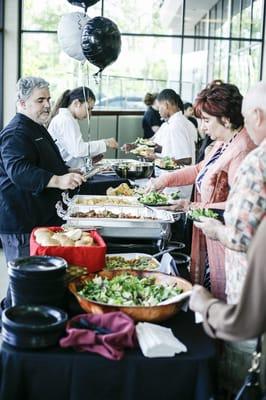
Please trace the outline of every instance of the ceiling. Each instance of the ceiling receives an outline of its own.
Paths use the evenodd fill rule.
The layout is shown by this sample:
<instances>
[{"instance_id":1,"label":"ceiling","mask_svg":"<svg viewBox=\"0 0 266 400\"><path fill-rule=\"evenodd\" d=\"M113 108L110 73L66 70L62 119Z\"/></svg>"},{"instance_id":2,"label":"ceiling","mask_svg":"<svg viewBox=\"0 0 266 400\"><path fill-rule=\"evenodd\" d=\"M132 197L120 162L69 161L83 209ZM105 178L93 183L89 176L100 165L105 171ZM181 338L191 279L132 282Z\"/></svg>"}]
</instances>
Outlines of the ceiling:
<instances>
[{"instance_id":1,"label":"ceiling","mask_svg":"<svg viewBox=\"0 0 266 400\"><path fill-rule=\"evenodd\" d=\"M194 27L198 21L200 21L207 11L211 9L213 5L217 3L218 0L199 0L186 0L186 33L194 32ZM160 12L161 16L161 20L166 27L170 28L174 28L179 20L182 13L182 8L183 0L164 0L161 7Z\"/></svg>"}]
</instances>

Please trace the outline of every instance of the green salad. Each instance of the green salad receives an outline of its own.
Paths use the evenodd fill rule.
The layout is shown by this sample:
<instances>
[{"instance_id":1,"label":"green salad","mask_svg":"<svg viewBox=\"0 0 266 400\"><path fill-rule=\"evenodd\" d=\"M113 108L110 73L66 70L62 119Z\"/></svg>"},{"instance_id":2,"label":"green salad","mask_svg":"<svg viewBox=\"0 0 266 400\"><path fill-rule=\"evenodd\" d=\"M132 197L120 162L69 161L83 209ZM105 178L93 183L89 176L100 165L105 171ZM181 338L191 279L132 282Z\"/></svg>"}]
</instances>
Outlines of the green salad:
<instances>
[{"instance_id":1,"label":"green salad","mask_svg":"<svg viewBox=\"0 0 266 400\"><path fill-rule=\"evenodd\" d=\"M218 214L213 211L209 209L194 209L196 210L191 210L188 214L188 215L191 219L198 220L202 217L217 218L218 216Z\"/></svg>"},{"instance_id":2,"label":"green salad","mask_svg":"<svg viewBox=\"0 0 266 400\"><path fill-rule=\"evenodd\" d=\"M172 200L176 200L180 199L180 193L182 192L178 191L170 194Z\"/></svg>"},{"instance_id":3,"label":"green salad","mask_svg":"<svg viewBox=\"0 0 266 400\"><path fill-rule=\"evenodd\" d=\"M121 274L111 279L107 279L96 275L94 279L87 281L83 289L78 292L82 297L84 297L89 300L95 301L110 305L119 306L154 306L161 302L181 293L182 289L173 286L163 286L165 285L155 283L155 277L145 277L135 276L128 274Z\"/></svg>"},{"instance_id":4,"label":"green salad","mask_svg":"<svg viewBox=\"0 0 266 400\"><path fill-rule=\"evenodd\" d=\"M172 158L170 157L165 157L163 158L164 164L164 168L167 169L175 169L177 165L176 164Z\"/></svg>"},{"instance_id":5,"label":"green salad","mask_svg":"<svg viewBox=\"0 0 266 400\"><path fill-rule=\"evenodd\" d=\"M134 144L139 145L146 145L150 147L154 147L155 145L156 144L152 141L148 139L140 138L139 137L135 140Z\"/></svg>"},{"instance_id":6,"label":"green salad","mask_svg":"<svg viewBox=\"0 0 266 400\"><path fill-rule=\"evenodd\" d=\"M156 192L153 191L148 194L144 195L139 198L139 201L144 204L151 205L162 205L168 204L168 198L166 195Z\"/></svg>"},{"instance_id":7,"label":"green salad","mask_svg":"<svg viewBox=\"0 0 266 400\"><path fill-rule=\"evenodd\" d=\"M158 264L155 259L145 256L140 256L135 258L129 259L125 259L124 257L120 256L106 256L106 263L105 268L109 270L120 269L130 269L147 270L154 269L158 268Z\"/></svg>"}]
</instances>

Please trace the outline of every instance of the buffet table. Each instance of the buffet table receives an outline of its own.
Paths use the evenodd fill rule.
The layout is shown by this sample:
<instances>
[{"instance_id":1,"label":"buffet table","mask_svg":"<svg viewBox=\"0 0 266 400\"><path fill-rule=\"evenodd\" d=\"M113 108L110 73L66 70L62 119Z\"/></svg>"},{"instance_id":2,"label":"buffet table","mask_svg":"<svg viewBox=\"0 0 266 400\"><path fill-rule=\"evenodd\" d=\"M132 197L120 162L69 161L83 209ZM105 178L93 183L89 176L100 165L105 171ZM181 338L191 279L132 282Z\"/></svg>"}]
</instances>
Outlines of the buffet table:
<instances>
[{"instance_id":1,"label":"buffet table","mask_svg":"<svg viewBox=\"0 0 266 400\"><path fill-rule=\"evenodd\" d=\"M187 346L189 352L179 354L172 358L145 358L139 348L126 351L125 356L121 361L111 361L97 355L89 353L78 353L71 350L56 348L38 351L20 351L5 344L2 345L0 361L0 400L81 400L85 399L96 400L182 400L206 400L211 397L212 391L210 366L215 356L215 349L214 342L204 334L201 326L194 323L194 314L181 312L164 325L171 327L176 336Z\"/></svg>"}]
</instances>

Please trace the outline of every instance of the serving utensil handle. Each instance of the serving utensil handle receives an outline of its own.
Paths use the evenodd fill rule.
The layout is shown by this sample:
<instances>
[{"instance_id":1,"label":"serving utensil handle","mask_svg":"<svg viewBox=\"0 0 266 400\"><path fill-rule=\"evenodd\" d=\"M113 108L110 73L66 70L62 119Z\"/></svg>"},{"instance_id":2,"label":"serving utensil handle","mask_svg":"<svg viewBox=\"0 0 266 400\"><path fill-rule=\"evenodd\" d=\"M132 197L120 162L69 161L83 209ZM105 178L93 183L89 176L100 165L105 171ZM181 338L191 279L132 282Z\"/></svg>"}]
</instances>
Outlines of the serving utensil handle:
<instances>
[{"instance_id":1,"label":"serving utensil handle","mask_svg":"<svg viewBox=\"0 0 266 400\"><path fill-rule=\"evenodd\" d=\"M66 217L67 212L68 211L64 210L62 201L58 201L55 206L57 213L58 216L64 220L68 219Z\"/></svg>"},{"instance_id":2,"label":"serving utensil handle","mask_svg":"<svg viewBox=\"0 0 266 400\"><path fill-rule=\"evenodd\" d=\"M166 253L169 253L176 250L179 250L179 247L177 246L173 247L170 247L166 249L152 255L152 257L156 258L161 256L162 255Z\"/></svg>"},{"instance_id":3,"label":"serving utensil handle","mask_svg":"<svg viewBox=\"0 0 266 400\"><path fill-rule=\"evenodd\" d=\"M70 197L69 198L69 194L68 191L64 191L63 193L62 191L62 200L64 204L68 206L71 202L72 201Z\"/></svg>"}]
</instances>

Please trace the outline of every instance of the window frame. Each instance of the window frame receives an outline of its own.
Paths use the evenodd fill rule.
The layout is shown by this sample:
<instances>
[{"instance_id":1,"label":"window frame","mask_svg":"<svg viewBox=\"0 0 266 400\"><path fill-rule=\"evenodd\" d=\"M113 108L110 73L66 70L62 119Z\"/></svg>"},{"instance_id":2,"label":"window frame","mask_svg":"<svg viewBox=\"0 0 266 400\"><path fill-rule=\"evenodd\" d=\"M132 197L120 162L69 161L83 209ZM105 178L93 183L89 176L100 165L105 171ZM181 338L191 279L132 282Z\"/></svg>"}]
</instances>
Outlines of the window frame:
<instances>
[{"instance_id":1,"label":"window frame","mask_svg":"<svg viewBox=\"0 0 266 400\"><path fill-rule=\"evenodd\" d=\"M179 92L182 97L183 54L184 46L184 40L189 39L193 39L195 48L201 47L201 42L208 40L207 50L208 61L207 65L213 60L210 60L211 55L209 50L210 44L213 40L217 43L220 42L220 64L221 62L221 51L223 41L229 41L229 51L227 57L227 70L225 75L229 80L230 72L230 56L231 44L236 40L239 44L239 45L247 43L253 44L257 42L261 44L260 74L260 79L262 79L263 67L263 58L265 26L265 18L263 19L261 37L259 38L252 38L252 25L251 28L249 37L232 37L233 0L228 2L229 24L229 31L226 37L222 35L223 29L223 16L224 0L218 0L198 22L194 27L194 31L193 34L186 34L185 29L186 7L186 0L183 0L182 5L182 19L181 34L164 34L121 32L121 37L145 37L181 39L181 46L179 68L179 76L175 77L179 84ZM22 16L23 0L19 0L20 9L19 10L19 49L18 70L20 76L22 69L22 35L25 33L37 33L56 34L56 30L38 30L22 29ZM221 21L218 28L213 25L212 16L217 17L217 13L218 7L221 12ZM241 35L243 7L244 0L240 0L240 33ZM104 16L105 0L101 0L101 15ZM251 19L250 23L252 24L253 20L253 2L256 0L250 0L252 8L251 11ZM263 0L263 9L265 15L266 7L266 0ZM101 85L100 83L98 94L96 94L101 96ZM203 34L201 27L207 25ZM206 77L210 79L208 75L208 66L207 66ZM209 17L207 22L205 22L208 15ZM216 54L214 50L214 55ZM101 100L98 95L99 100Z\"/></svg>"}]
</instances>

